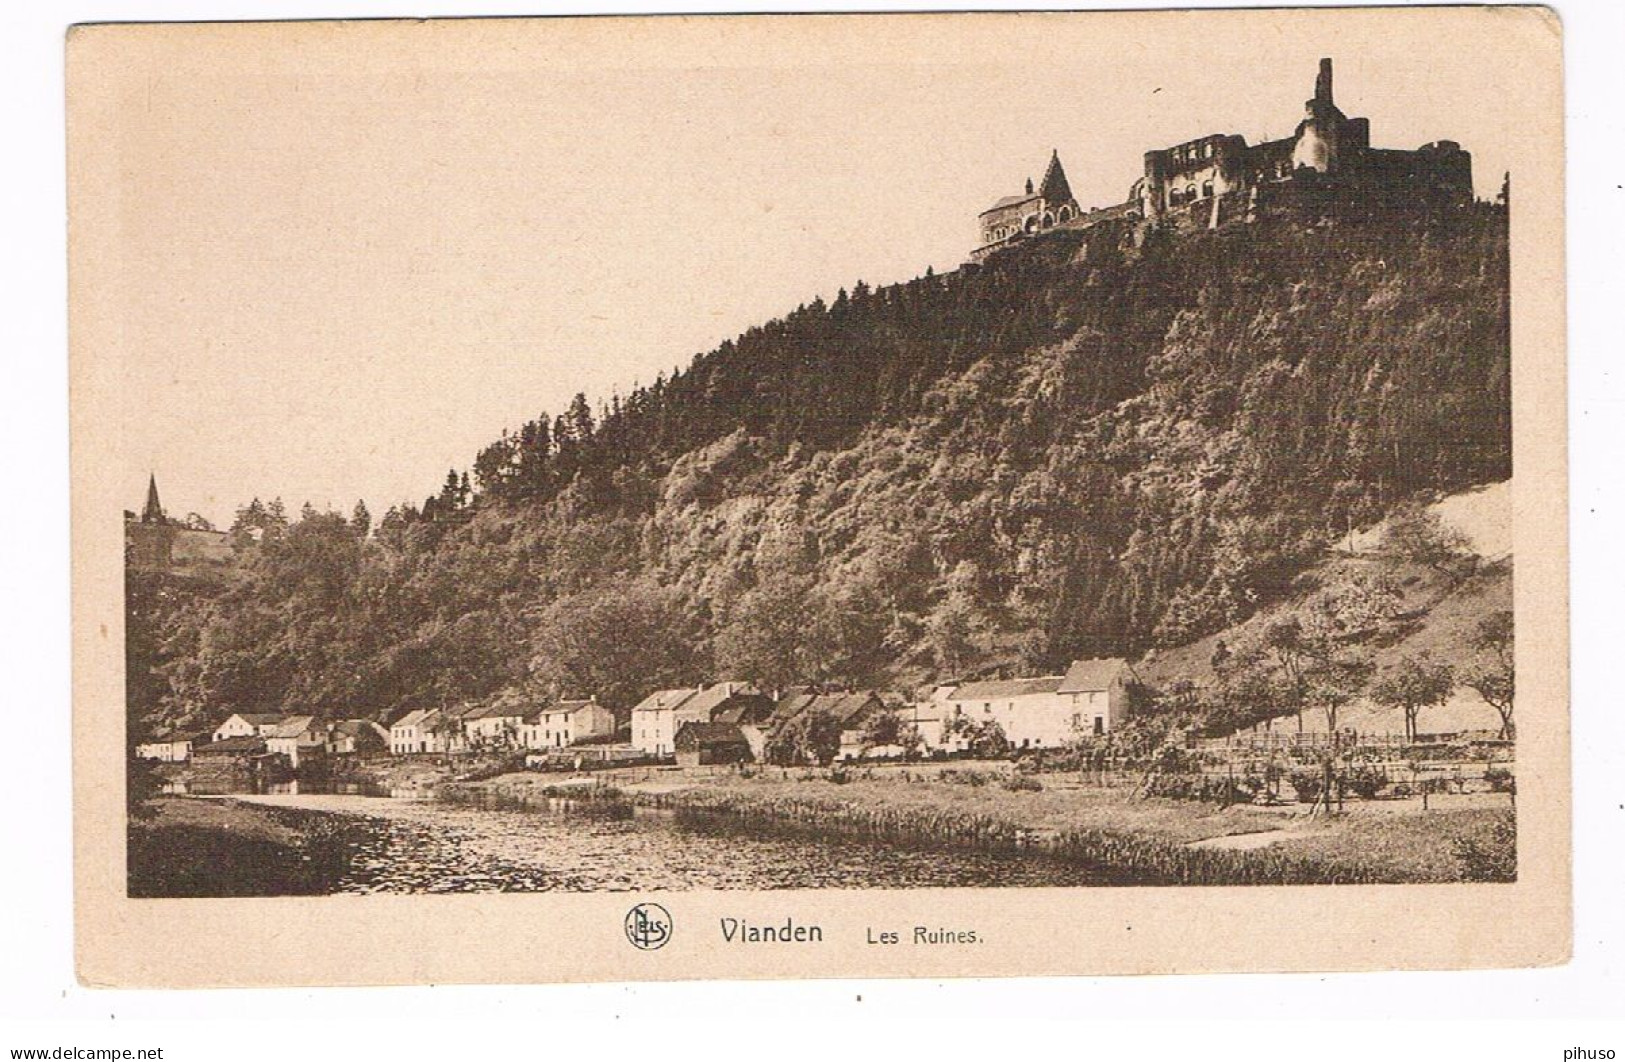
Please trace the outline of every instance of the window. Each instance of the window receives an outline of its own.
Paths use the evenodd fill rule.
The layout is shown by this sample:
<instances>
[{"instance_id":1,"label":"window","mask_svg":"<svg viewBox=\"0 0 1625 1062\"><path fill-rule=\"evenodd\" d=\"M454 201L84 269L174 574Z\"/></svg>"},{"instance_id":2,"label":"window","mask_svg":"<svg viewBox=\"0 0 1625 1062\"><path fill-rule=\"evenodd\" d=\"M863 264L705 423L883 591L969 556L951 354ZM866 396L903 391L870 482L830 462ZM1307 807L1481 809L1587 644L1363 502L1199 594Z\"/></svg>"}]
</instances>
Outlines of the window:
<instances>
[{"instance_id":1,"label":"window","mask_svg":"<svg viewBox=\"0 0 1625 1062\"><path fill-rule=\"evenodd\" d=\"M1212 180L1206 180L1202 186L1202 197L1207 198L1212 197L1214 193L1214 185Z\"/></svg>"}]
</instances>

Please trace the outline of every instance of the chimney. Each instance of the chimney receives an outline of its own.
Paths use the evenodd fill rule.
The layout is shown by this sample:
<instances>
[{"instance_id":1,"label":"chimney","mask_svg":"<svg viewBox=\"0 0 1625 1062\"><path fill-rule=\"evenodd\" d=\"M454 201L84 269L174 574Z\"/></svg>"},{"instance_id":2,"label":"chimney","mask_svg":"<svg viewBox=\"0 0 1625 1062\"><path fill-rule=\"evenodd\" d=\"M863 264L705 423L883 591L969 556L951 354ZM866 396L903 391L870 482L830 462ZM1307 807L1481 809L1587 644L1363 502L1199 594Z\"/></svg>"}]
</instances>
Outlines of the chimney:
<instances>
[{"instance_id":1,"label":"chimney","mask_svg":"<svg viewBox=\"0 0 1625 1062\"><path fill-rule=\"evenodd\" d=\"M1319 70L1316 83L1315 94L1315 102L1329 106L1333 104L1333 66L1331 58L1321 58L1319 62Z\"/></svg>"}]
</instances>

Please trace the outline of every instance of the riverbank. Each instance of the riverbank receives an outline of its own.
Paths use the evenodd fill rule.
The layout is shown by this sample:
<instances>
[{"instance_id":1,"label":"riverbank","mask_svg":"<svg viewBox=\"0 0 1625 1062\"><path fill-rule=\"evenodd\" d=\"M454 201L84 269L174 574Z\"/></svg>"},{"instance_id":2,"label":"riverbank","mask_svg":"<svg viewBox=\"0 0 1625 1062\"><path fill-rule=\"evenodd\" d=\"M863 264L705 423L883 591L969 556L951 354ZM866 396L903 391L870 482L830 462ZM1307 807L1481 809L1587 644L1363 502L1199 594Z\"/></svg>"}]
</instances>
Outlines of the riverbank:
<instances>
[{"instance_id":1,"label":"riverbank","mask_svg":"<svg viewBox=\"0 0 1625 1062\"><path fill-rule=\"evenodd\" d=\"M156 797L129 826L130 896L318 895L331 892L590 891L639 889L1408 883L1511 880L1516 871L1512 809L1485 805L1483 797L1435 798L1429 811L1409 800L1350 802L1347 815L1310 817L1305 805L1216 807L1195 802L1136 798L1132 787L1086 786L1063 774L1018 780L1012 773L960 767L941 771L663 771L627 776L616 786L595 775L572 778L526 772L437 787L438 800L403 800L377 796L272 794L231 798Z\"/></svg>"},{"instance_id":2,"label":"riverbank","mask_svg":"<svg viewBox=\"0 0 1625 1062\"><path fill-rule=\"evenodd\" d=\"M374 829L367 819L243 803L228 799L158 797L142 803L139 814L131 818L127 831L128 895L134 898L322 895L330 892L347 870L353 853L373 835Z\"/></svg>"},{"instance_id":3,"label":"riverbank","mask_svg":"<svg viewBox=\"0 0 1625 1062\"><path fill-rule=\"evenodd\" d=\"M1511 808L1481 799L1436 800L1428 811L1415 801L1352 802L1346 815L1310 817L1304 805L1215 807L1197 802L1137 798L1131 788L1084 787L1063 776L1043 776L1035 790L1008 783L1009 775L983 775L972 769L955 772L884 771L837 783L828 772L716 772L696 779L666 772L606 789L590 779L562 785L531 775L508 775L460 787L460 800L509 808L528 806L544 793L552 800L572 785L601 803L615 800L672 811L690 828L731 828L742 833L778 831L805 837L828 837L1058 859L1090 866L1104 884L1267 884L1406 883L1513 880L1516 872L1514 817Z\"/></svg>"}]
</instances>

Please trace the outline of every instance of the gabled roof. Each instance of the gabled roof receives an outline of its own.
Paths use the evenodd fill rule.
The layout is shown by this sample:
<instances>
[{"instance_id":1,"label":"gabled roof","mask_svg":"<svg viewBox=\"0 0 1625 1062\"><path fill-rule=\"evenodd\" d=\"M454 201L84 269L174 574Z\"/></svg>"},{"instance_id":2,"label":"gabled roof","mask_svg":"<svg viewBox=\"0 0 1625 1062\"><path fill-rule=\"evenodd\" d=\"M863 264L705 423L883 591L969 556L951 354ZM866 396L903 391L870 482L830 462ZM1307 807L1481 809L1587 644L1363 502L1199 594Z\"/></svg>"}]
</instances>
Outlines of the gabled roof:
<instances>
[{"instance_id":1,"label":"gabled roof","mask_svg":"<svg viewBox=\"0 0 1625 1062\"><path fill-rule=\"evenodd\" d=\"M776 703L771 717L773 722L781 723L802 713L820 696L816 691L805 688L789 691Z\"/></svg>"},{"instance_id":2,"label":"gabled roof","mask_svg":"<svg viewBox=\"0 0 1625 1062\"><path fill-rule=\"evenodd\" d=\"M824 693L809 692L796 694L782 699L774 709L771 719L776 723L782 723L805 712L820 711L830 715L842 724L851 723L871 709L886 707L884 701L876 691L866 690L852 691L835 691Z\"/></svg>"},{"instance_id":3,"label":"gabled roof","mask_svg":"<svg viewBox=\"0 0 1625 1062\"><path fill-rule=\"evenodd\" d=\"M700 690L690 687L657 690L647 696L633 708L633 712L672 709L680 706L699 694Z\"/></svg>"},{"instance_id":4,"label":"gabled roof","mask_svg":"<svg viewBox=\"0 0 1625 1062\"><path fill-rule=\"evenodd\" d=\"M561 700L536 712L537 717L546 714L558 714L571 715L590 708L599 707L595 698Z\"/></svg>"},{"instance_id":5,"label":"gabled roof","mask_svg":"<svg viewBox=\"0 0 1625 1062\"><path fill-rule=\"evenodd\" d=\"M265 736L273 738L296 738L306 733L316 721L316 717L310 715L289 716Z\"/></svg>"},{"instance_id":6,"label":"gabled roof","mask_svg":"<svg viewBox=\"0 0 1625 1062\"><path fill-rule=\"evenodd\" d=\"M1127 665L1125 658L1102 658L1074 661L1069 668L1057 693L1068 693L1107 690L1122 677Z\"/></svg>"},{"instance_id":7,"label":"gabled roof","mask_svg":"<svg viewBox=\"0 0 1625 1062\"><path fill-rule=\"evenodd\" d=\"M997 680L989 680L967 683L956 688L948 699L955 701L991 700L1058 692L1064 676L1047 676L1043 677Z\"/></svg>"},{"instance_id":8,"label":"gabled roof","mask_svg":"<svg viewBox=\"0 0 1625 1062\"><path fill-rule=\"evenodd\" d=\"M428 709L412 709L394 721L390 727L408 727L420 725L429 713Z\"/></svg>"},{"instance_id":9,"label":"gabled roof","mask_svg":"<svg viewBox=\"0 0 1625 1062\"><path fill-rule=\"evenodd\" d=\"M736 698L747 698L753 701L770 705L770 701L752 687L741 683L729 682L719 682L704 689L682 704L682 710L686 713L703 713L709 719L717 709L721 708Z\"/></svg>"},{"instance_id":10,"label":"gabled roof","mask_svg":"<svg viewBox=\"0 0 1625 1062\"><path fill-rule=\"evenodd\" d=\"M717 745L733 745L738 744L749 745L749 741L739 727L731 724L715 722L688 722L679 728L674 738L674 744Z\"/></svg>"},{"instance_id":11,"label":"gabled roof","mask_svg":"<svg viewBox=\"0 0 1625 1062\"><path fill-rule=\"evenodd\" d=\"M772 719L776 710L774 705L766 696L753 695L736 696L728 704L712 713L712 721L731 724L756 724Z\"/></svg>"}]
</instances>

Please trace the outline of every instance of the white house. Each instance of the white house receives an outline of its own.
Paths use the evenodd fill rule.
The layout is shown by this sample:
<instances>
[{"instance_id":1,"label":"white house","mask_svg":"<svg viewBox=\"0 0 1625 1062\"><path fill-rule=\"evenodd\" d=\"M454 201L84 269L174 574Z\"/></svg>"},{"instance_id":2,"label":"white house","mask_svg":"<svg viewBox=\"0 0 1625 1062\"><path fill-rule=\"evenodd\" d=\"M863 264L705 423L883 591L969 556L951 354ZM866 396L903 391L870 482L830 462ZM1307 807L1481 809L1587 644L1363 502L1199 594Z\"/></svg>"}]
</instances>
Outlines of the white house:
<instances>
[{"instance_id":1,"label":"white house","mask_svg":"<svg viewBox=\"0 0 1625 1062\"><path fill-rule=\"evenodd\" d=\"M410 755L428 752L428 734L423 725L425 720L431 713L424 709L414 709L392 722L389 731L389 748L393 755Z\"/></svg>"},{"instance_id":2,"label":"white house","mask_svg":"<svg viewBox=\"0 0 1625 1062\"><path fill-rule=\"evenodd\" d=\"M235 713L229 717L214 730L212 738L216 742L235 737L265 737L282 722L285 716L279 713Z\"/></svg>"},{"instance_id":3,"label":"white house","mask_svg":"<svg viewBox=\"0 0 1625 1062\"><path fill-rule=\"evenodd\" d=\"M267 751L286 756L294 769L299 766L301 758L319 757L325 750L328 732L326 723L311 715L290 716L280 725L269 731L265 736Z\"/></svg>"},{"instance_id":4,"label":"white house","mask_svg":"<svg viewBox=\"0 0 1625 1062\"><path fill-rule=\"evenodd\" d=\"M644 753L655 756L673 756L675 735L682 722L695 721L709 721L708 714L695 715L690 711L680 721L677 716L678 711L698 698L702 690L695 688L656 690L634 707L631 714L631 744Z\"/></svg>"},{"instance_id":5,"label":"white house","mask_svg":"<svg viewBox=\"0 0 1625 1062\"><path fill-rule=\"evenodd\" d=\"M511 747L519 743L521 725L524 721L524 710L516 704L500 703L477 708L463 712L464 732L470 745L477 748L492 748Z\"/></svg>"},{"instance_id":6,"label":"white house","mask_svg":"<svg viewBox=\"0 0 1625 1062\"><path fill-rule=\"evenodd\" d=\"M1045 748L1064 746L1074 740L1072 700L1059 692L1065 676L1057 676L979 681L939 689L935 696L941 716L942 746L954 752L964 747L963 734L950 734L955 717L963 716L974 722L996 721L1014 749Z\"/></svg>"},{"instance_id":7,"label":"white house","mask_svg":"<svg viewBox=\"0 0 1625 1062\"><path fill-rule=\"evenodd\" d=\"M1132 678L1132 672L1124 658L1103 658L1076 661L1072 663L1056 693L1068 699L1073 727L1079 735L1104 735L1120 724L1128 713L1128 685Z\"/></svg>"},{"instance_id":8,"label":"white house","mask_svg":"<svg viewBox=\"0 0 1625 1062\"><path fill-rule=\"evenodd\" d=\"M539 710L527 717L521 734L526 748L540 749L565 747L590 738L613 735L615 727L613 712L597 703L595 698L574 700L564 700Z\"/></svg>"},{"instance_id":9,"label":"white house","mask_svg":"<svg viewBox=\"0 0 1625 1062\"><path fill-rule=\"evenodd\" d=\"M173 732L138 745L136 751L137 758L153 760L161 762L185 762L189 759L194 742L207 742L208 734L195 735Z\"/></svg>"}]
</instances>

